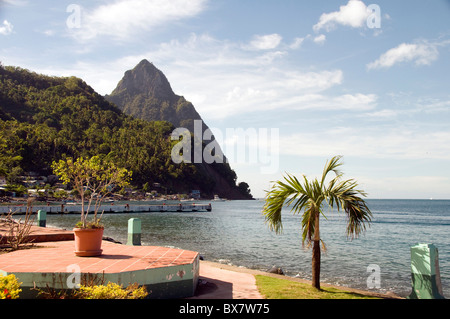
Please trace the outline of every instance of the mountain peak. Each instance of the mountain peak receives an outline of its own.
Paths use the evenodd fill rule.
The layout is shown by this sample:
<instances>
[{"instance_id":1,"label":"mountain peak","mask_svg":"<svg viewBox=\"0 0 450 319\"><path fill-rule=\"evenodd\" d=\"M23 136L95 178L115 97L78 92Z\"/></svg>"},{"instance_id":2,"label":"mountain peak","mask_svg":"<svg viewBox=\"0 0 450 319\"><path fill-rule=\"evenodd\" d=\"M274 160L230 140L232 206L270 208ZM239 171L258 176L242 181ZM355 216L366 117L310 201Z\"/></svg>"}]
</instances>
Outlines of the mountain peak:
<instances>
[{"instance_id":1,"label":"mountain peak","mask_svg":"<svg viewBox=\"0 0 450 319\"><path fill-rule=\"evenodd\" d=\"M112 93L112 95L125 92L131 95L135 95L140 94L149 97L153 97L162 100L172 100L175 95L168 80L165 75L150 62L144 58L134 69L125 72L125 75L116 88Z\"/></svg>"},{"instance_id":2,"label":"mountain peak","mask_svg":"<svg viewBox=\"0 0 450 319\"><path fill-rule=\"evenodd\" d=\"M146 59L144 59L140 62L139 62L137 66L143 65L145 66L149 65L153 65L154 64L150 62Z\"/></svg>"},{"instance_id":3,"label":"mountain peak","mask_svg":"<svg viewBox=\"0 0 450 319\"><path fill-rule=\"evenodd\" d=\"M140 62L131 70L125 72L125 75L111 95L107 96L106 99L114 104L126 114L148 121L166 121L171 123L174 127L187 128L190 132L195 133L195 120L202 120L202 132L206 131L208 127L203 121L193 105L183 97L177 95L173 92L165 75L150 62L144 59ZM221 164L213 165L204 162L196 163L196 167L211 183L209 187L209 191L222 197L237 199L246 199L251 198L251 195L242 192L235 184L236 175L227 162ZM222 153L219 145L215 149L216 154Z\"/></svg>"},{"instance_id":4,"label":"mountain peak","mask_svg":"<svg viewBox=\"0 0 450 319\"><path fill-rule=\"evenodd\" d=\"M127 114L149 121L166 121L171 123L176 127L185 127L193 132L194 126L194 120L201 120L200 116L197 112L192 104L184 99L184 97L176 95L173 91L165 75L149 61L145 59L136 65L133 69L126 71L124 76L110 96L106 96L107 100L115 104L120 109Z\"/></svg>"}]
</instances>

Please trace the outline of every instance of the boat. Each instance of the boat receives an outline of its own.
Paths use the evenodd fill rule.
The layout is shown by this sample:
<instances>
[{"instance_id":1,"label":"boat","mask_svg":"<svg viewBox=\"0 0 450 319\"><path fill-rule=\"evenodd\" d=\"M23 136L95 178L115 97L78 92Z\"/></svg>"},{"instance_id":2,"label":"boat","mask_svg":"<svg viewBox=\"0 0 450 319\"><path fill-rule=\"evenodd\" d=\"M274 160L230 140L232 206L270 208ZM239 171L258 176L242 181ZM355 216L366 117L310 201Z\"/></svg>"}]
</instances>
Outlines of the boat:
<instances>
[{"instance_id":1,"label":"boat","mask_svg":"<svg viewBox=\"0 0 450 319\"><path fill-rule=\"evenodd\" d=\"M226 199L221 199L218 195L214 195L214 199L212 200L217 201L226 201Z\"/></svg>"}]
</instances>

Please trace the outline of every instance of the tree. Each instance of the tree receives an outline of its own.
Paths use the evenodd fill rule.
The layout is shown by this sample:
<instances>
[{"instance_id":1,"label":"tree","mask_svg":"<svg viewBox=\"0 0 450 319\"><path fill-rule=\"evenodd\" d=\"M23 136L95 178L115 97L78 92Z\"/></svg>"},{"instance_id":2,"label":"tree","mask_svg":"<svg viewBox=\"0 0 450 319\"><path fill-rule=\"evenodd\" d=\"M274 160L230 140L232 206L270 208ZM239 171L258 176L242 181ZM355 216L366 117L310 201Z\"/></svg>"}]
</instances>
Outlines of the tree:
<instances>
[{"instance_id":1,"label":"tree","mask_svg":"<svg viewBox=\"0 0 450 319\"><path fill-rule=\"evenodd\" d=\"M4 137L5 132L0 130L0 175L7 176L12 174L11 170L16 167L17 164L22 161L23 158L19 155L16 155L15 149L13 151L12 139L10 140ZM14 171L15 173L19 172L19 167Z\"/></svg>"},{"instance_id":2,"label":"tree","mask_svg":"<svg viewBox=\"0 0 450 319\"><path fill-rule=\"evenodd\" d=\"M304 175L301 183L295 176L288 174L283 181L277 181L272 187L270 191L266 192L265 204L263 208L263 214L271 230L281 234L282 230L281 212L284 206L290 207L292 205L291 211L295 214L302 214L302 244L310 247L313 243L312 264L312 286L320 290L320 264L321 252L320 243L324 244L320 237L319 223L320 215L324 216L323 209L326 204L344 211L348 219L347 230L347 238L355 238L366 229L366 223L370 225L372 214L363 198L367 196L363 191L356 189L359 185L352 179L341 181L343 174L338 170L341 165L339 155L326 162L321 179L316 179L309 181ZM335 172L335 177L325 184L327 177L330 172Z\"/></svg>"},{"instance_id":3,"label":"tree","mask_svg":"<svg viewBox=\"0 0 450 319\"><path fill-rule=\"evenodd\" d=\"M99 220L97 217L97 213L105 197L112 192L113 188L117 187L121 188L129 184L132 173L125 169L117 167L115 164L104 161L98 156L94 156L90 158L79 157L75 162L71 157L57 162L53 162L52 167L54 171L55 175L59 176L62 182L66 184L72 184L74 188L78 193L81 198L82 211L81 212L81 227L85 228L89 226L94 227L98 227ZM94 219L92 223L88 225L87 221L87 217L93 202L94 206ZM85 211L85 201L86 195L88 198L88 205Z\"/></svg>"},{"instance_id":4,"label":"tree","mask_svg":"<svg viewBox=\"0 0 450 319\"><path fill-rule=\"evenodd\" d=\"M240 182L237 187L240 193L246 196L251 196L251 191L248 184L245 182Z\"/></svg>"}]
</instances>

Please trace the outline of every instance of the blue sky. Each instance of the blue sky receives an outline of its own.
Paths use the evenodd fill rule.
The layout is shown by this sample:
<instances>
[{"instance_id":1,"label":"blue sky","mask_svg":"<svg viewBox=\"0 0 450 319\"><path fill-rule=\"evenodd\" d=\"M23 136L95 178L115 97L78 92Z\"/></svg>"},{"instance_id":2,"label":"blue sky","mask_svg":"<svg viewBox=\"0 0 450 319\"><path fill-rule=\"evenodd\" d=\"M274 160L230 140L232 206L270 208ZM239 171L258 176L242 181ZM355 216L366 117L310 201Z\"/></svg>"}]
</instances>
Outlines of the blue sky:
<instances>
[{"instance_id":1,"label":"blue sky","mask_svg":"<svg viewBox=\"0 0 450 319\"><path fill-rule=\"evenodd\" d=\"M343 155L345 177L357 179L370 198L450 198L450 0L416 1L352 1L176 0L56 1L0 0L0 61L5 65L20 66L41 73L59 76L78 75L102 95L111 93L125 72L146 58L166 74L175 92L193 103L204 120L217 135L223 135L222 146L227 156L236 146L236 138L226 132L233 129L256 130L257 137L246 144L250 152L259 150L255 160L229 159L240 180L248 182L255 197L262 197L272 181L280 179L285 172L312 177L320 174L327 159L337 155ZM276 142L265 146L268 136L276 138ZM278 135L264 135L272 129L277 129ZM269 164L276 169L269 172L262 169Z\"/></svg>"}]
</instances>

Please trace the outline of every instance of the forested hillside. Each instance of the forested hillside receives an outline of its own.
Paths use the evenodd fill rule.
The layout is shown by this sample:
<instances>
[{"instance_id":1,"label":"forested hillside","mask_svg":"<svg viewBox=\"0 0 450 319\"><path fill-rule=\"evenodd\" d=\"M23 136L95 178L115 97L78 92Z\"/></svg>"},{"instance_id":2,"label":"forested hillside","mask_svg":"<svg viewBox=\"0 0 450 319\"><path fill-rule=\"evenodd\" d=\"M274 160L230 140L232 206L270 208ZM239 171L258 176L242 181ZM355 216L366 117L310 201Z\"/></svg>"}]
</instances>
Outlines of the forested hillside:
<instances>
[{"instance_id":1,"label":"forested hillside","mask_svg":"<svg viewBox=\"0 0 450 319\"><path fill-rule=\"evenodd\" d=\"M108 156L113 162L133 172L133 185L140 188L146 183L160 183L171 192L189 193L193 189L200 189L204 195L211 196L217 191L214 179L198 169L194 164L183 163L176 165L171 160L171 150L174 144L170 139L170 134L174 128L173 124L163 121L146 121L126 115L113 104L106 100L80 79L73 77L65 78L44 76L18 67L0 67L0 176L21 175L31 171L44 175L52 174L50 166L53 161L69 156L74 157L100 155ZM236 176L232 170L228 179L237 190Z\"/></svg>"}]
</instances>

